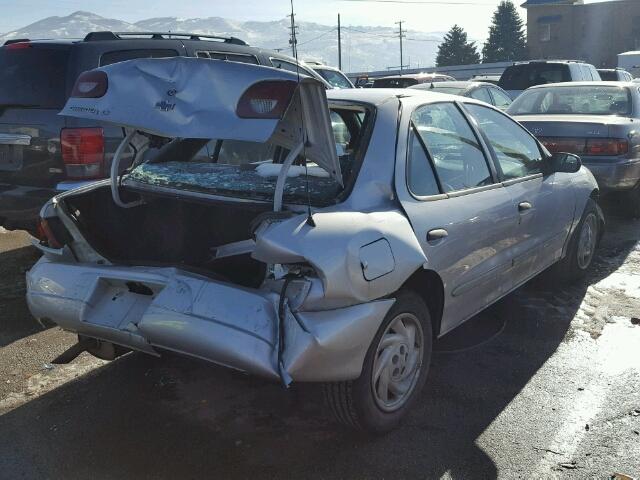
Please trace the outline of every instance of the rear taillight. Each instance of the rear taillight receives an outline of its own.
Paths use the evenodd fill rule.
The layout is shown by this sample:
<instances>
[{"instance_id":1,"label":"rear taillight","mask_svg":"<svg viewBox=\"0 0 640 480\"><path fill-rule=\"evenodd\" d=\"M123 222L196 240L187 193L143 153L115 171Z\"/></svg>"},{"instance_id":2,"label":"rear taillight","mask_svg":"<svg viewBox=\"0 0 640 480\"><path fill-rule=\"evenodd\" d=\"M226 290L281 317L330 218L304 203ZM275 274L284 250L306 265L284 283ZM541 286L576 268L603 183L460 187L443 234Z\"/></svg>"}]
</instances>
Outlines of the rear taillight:
<instances>
[{"instance_id":1,"label":"rear taillight","mask_svg":"<svg viewBox=\"0 0 640 480\"><path fill-rule=\"evenodd\" d=\"M567 153L571 153L579 155L583 155L585 151L586 140L578 138L540 138L540 140L551 153L563 152Z\"/></svg>"},{"instance_id":2,"label":"rear taillight","mask_svg":"<svg viewBox=\"0 0 640 480\"><path fill-rule=\"evenodd\" d=\"M3 48L6 50L19 50L29 48L32 46L29 42L16 42L4 46Z\"/></svg>"},{"instance_id":3,"label":"rear taillight","mask_svg":"<svg viewBox=\"0 0 640 480\"><path fill-rule=\"evenodd\" d=\"M63 161L65 165L67 177L70 179L93 179L100 178L105 176L104 154L104 136L102 128L69 128L61 130L61 149Z\"/></svg>"},{"instance_id":4,"label":"rear taillight","mask_svg":"<svg viewBox=\"0 0 640 480\"><path fill-rule=\"evenodd\" d=\"M71 93L71 97L80 98L99 98L105 95L108 89L108 78L105 72L99 71L89 71L81 74L76 81Z\"/></svg>"},{"instance_id":5,"label":"rear taillight","mask_svg":"<svg viewBox=\"0 0 640 480\"><path fill-rule=\"evenodd\" d=\"M540 138L541 141L549 151L553 153L560 152L572 153L585 156L615 156L627 154L629 150L628 141L620 139L581 138L580 138Z\"/></svg>"},{"instance_id":6,"label":"rear taillight","mask_svg":"<svg viewBox=\"0 0 640 480\"><path fill-rule=\"evenodd\" d=\"M39 240L44 244L52 248L58 249L63 247L62 242L58 241L53 232L49 224L46 219L40 217L37 227L37 235Z\"/></svg>"},{"instance_id":7,"label":"rear taillight","mask_svg":"<svg viewBox=\"0 0 640 480\"><path fill-rule=\"evenodd\" d=\"M267 119L280 119L285 112L295 91L297 85L296 81L282 80L274 81L262 81L253 85L246 90L241 97L237 105L236 112L240 118Z\"/></svg>"},{"instance_id":8,"label":"rear taillight","mask_svg":"<svg viewBox=\"0 0 640 480\"><path fill-rule=\"evenodd\" d=\"M629 150L629 145L626 140L616 139L588 139L586 145L586 150L585 155L602 156L614 156L626 154Z\"/></svg>"}]
</instances>

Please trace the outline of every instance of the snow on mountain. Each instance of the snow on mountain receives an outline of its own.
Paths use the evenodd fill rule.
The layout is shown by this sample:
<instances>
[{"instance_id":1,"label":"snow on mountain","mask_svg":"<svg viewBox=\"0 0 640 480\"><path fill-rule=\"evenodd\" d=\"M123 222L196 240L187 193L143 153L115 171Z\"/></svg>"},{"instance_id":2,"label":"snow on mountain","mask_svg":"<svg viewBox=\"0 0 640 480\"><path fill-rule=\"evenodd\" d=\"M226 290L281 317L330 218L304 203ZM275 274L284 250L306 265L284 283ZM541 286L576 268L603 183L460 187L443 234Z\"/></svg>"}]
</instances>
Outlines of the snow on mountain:
<instances>
[{"instance_id":1,"label":"snow on mountain","mask_svg":"<svg viewBox=\"0 0 640 480\"><path fill-rule=\"evenodd\" d=\"M80 11L64 17L55 16L49 17L17 30L0 35L0 42L18 38L42 39L47 38L82 38L90 31L142 31L185 32L238 37L253 45L269 49L279 49L287 54L291 53L289 44L290 22L286 19L275 21L238 21L217 17L183 19L175 17L152 18L133 23L107 18L88 12ZM342 47L343 71L358 71L381 70L399 65L399 41L393 27L344 26L342 32ZM300 58L319 60L335 66L338 62L337 32L335 27L309 22L298 22L298 50ZM404 63L413 67L433 65L438 45L443 36L442 32L428 33L408 30L404 42Z\"/></svg>"}]
</instances>

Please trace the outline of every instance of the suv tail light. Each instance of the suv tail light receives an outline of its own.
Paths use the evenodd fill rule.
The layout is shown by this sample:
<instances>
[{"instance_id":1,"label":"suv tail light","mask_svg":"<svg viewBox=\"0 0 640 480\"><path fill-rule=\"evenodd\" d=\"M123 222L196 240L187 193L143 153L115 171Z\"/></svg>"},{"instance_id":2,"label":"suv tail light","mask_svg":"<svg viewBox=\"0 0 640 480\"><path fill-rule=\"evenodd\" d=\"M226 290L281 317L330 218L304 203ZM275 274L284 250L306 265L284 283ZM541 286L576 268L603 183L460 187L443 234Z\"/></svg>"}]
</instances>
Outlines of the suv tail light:
<instances>
[{"instance_id":1,"label":"suv tail light","mask_svg":"<svg viewBox=\"0 0 640 480\"><path fill-rule=\"evenodd\" d=\"M276 80L274 81L263 81L255 83L245 91L238 102L236 110L237 115L241 118L258 119L280 119L285 112L292 98L298 83L290 80Z\"/></svg>"},{"instance_id":2,"label":"suv tail light","mask_svg":"<svg viewBox=\"0 0 640 480\"><path fill-rule=\"evenodd\" d=\"M7 44L9 45L5 45L2 47L6 50L19 50L28 48L32 47L30 43L26 41L20 41L22 42L18 42Z\"/></svg>"},{"instance_id":3,"label":"suv tail light","mask_svg":"<svg viewBox=\"0 0 640 480\"><path fill-rule=\"evenodd\" d=\"M89 71L81 74L77 79L71 93L71 97L80 98L99 98L105 95L108 89L108 78L105 72L99 71Z\"/></svg>"},{"instance_id":4,"label":"suv tail light","mask_svg":"<svg viewBox=\"0 0 640 480\"><path fill-rule=\"evenodd\" d=\"M70 179L93 179L105 177L104 146L104 136L102 128L66 128L61 130L61 148L63 161L65 165L67 177Z\"/></svg>"}]
</instances>

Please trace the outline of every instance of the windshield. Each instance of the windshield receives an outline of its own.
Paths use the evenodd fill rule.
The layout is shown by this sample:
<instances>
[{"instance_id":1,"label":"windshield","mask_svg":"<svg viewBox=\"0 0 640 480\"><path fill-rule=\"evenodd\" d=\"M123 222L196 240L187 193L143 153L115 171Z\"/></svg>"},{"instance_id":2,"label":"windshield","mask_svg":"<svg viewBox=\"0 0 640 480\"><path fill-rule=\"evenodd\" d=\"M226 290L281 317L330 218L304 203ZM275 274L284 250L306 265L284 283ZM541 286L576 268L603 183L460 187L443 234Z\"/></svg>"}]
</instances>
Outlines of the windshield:
<instances>
[{"instance_id":1,"label":"windshield","mask_svg":"<svg viewBox=\"0 0 640 480\"><path fill-rule=\"evenodd\" d=\"M66 81L69 52L68 47L47 47L25 43L19 43L0 48L0 106L9 106L55 109L63 108L66 98Z\"/></svg>"},{"instance_id":2,"label":"windshield","mask_svg":"<svg viewBox=\"0 0 640 480\"><path fill-rule=\"evenodd\" d=\"M504 72L500 79L498 85L505 90L525 90L532 86L543 84L564 82L571 81L568 65L556 63L530 63L510 66Z\"/></svg>"},{"instance_id":3,"label":"windshield","mask_svg":"<svg viewBox=\"0 0 640 480\"><path fill-rule=\"evenodd\" d=\"M134 168L126 178L139 183L188 191L261 201L273 201L277 177L289 151L275 144L232 140L201 140L187 139L173 141L156 152L152 152L148 161ZM331 121L345 189L351 184L357 172L356 166L367 146L371 110L361 106L331 107ZM299 156L288 171L284 192L284 203L306 204L309 199L313 205L324 206L337 203L344 188L325 171L314 163L308 163L306 170L303 157Z\"/></svg>"},{"instance_id":4,"label":"windshield","mask_svg":"<svg viewBox=\"0 0 640 480\"><path fill-rule=\"evenodd\" d=\"M338 71L328 69L316 68L314 70L320 75L332 86L336 88L353 88L353 86L345 75Z\"/></svg>"},{"instance_id":5,"label":"windshield","mask_svg":"<svg viewBox=\"0 0 640 480\"><path fill-rule=\"evenodd\" d=\"M627 88L611 86L561 86L541 88L526 91L514 101L507 111L510 115L562 114L598 115L627 115L631 113L631 97Z\"/></svg>"}]
</instances>

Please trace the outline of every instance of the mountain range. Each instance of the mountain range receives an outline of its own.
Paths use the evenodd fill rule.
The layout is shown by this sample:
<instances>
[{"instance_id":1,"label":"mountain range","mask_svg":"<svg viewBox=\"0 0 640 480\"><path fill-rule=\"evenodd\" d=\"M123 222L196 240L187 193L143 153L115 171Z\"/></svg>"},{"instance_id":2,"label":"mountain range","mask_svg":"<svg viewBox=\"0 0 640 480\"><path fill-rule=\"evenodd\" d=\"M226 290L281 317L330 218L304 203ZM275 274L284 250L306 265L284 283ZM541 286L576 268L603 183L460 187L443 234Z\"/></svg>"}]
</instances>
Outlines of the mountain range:
<instances>
[{"instance_id":1,"label":"mountain range","mask_svg":"<svg viewBox=\"0 0 640 480\"><path fill-rule=\"evenodd\" d=\"M19 29L0 35L0 42L19 38L40 39L63 38L83 38L88 32L95 31L133 32L137 31L184 32L237 37L252 45L270 49L279 49L291 55L289 43L291 22L287 19L272 21L238 21L217 17L183 19L175 17L150 18L133 23L103 17L90 12L78 11L67 16L54 16L43 19ZM380 70L398 66L400 62L400 51L398 34L394 28L388 27L354 26L342 26L342 66L344 71L350 72ZM311 22L298 22L298 52L301 59L316 60L337 66L338 60L337 27ZM434 64L438 44L442 41L445 32L422 32L408 29L403 42L404 63L414 68L430 66Z\"/></svg>"}]
</instances>

